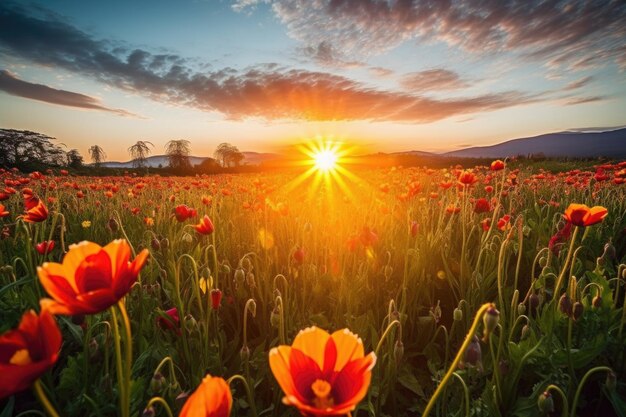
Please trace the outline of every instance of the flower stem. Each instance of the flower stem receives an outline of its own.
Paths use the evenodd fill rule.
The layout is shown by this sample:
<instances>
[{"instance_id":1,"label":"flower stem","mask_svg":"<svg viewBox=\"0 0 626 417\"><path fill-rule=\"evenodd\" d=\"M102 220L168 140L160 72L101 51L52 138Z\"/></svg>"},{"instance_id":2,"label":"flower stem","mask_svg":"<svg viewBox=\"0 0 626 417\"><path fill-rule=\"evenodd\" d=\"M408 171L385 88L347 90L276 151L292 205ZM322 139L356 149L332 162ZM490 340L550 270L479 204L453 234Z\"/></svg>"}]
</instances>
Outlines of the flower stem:
<instances>
[{"instance_id":1,"label":"flower stem","mask_svg":"<svg viewBox=\"0 0 626 417\"><path fill-rule=\"evenodd\" d=\"M126 404L125 409L130 413L130 402L131 380L132 351L132 344L131 327L125 304L123 299L118 302L118 306L121 313L126 336L125 345L125 377L126 399Z\"/></svg>"},{"instance_id":2,"label":"flower stem","mask_svg":"<svg viewBox=\"0 0 626 417\"><path fill-rule=\"evenodd\" d=\"M435 392L431 397L421 417L427 417L434 406L438 397L441 393L446 384L452 376L471 341L486 310L494 305L491 303L485 303L480 307L475 316L474 321L467 335L456 356Z\"/></svg>"},{"instance_id":3,"label":"flower stem","mask_svg":"<svg viewBox=\"0 0 626 417\"><path fill-rule=\"evenodd\" d=\"M39 401L43 406L49 416L54 417L59 417L59 415L47 397L43 388L41 381L38 378L33 385L37 397Z\"/></svg>"},{"instance_id":4,"label":"flower stem","mask_svg":"<svg viewBox=\"0 0 626 417\"><path fill-rule=\"evenodd\" d=\"M243 384L246 391L252 412L253 417L257 417L257 413L256 408L254 397L247 381L244 377L238 374L231 376L227 381L228 385L230 386L234 380L240 380Z\"/></svg>"},{"instance_id":5,"label":"flower stem","mask_svg":"<svg viewBox=\"0 0 626 417\"><path fill-rule=\"evenodd\" d=\"M578 401L583 387L589 377L594 373L602 371L612 372L612 368L605 366L599 366L589 370L583 377L577 388L572 405L571 412L571 417L576 417L576 410Z\"/></svg>"},{"instance_id":6,"label":"flower stem","mask_svg":"<svg viewBox=\"0 0 626 417\"><path fill-rule=\"evenodd\" d=\"M169 417L173 417L172 411L171 410L167 402L161 397L155 397L151 398L146 407L147 408L151 407L153 404L158 403L162 405L166 412L168 416Z\"/></svg>"},{"instance_id":7,"label":"flower stem","mask_svg":"<svg viewBox=\"0 0 626 417\"><path fill-rule=\"evenodd\" d=\"M126 399L126 391L124 381L124 374L122 364L122 358L120 340L119 328L117 316L114 306L111 306L110 310L113 322L114 342L116 361L116 370L118 383L118 387L120 399L120 406L122 417L129 417L129 410L125 409Z\"/></svg>"}]
</instances>

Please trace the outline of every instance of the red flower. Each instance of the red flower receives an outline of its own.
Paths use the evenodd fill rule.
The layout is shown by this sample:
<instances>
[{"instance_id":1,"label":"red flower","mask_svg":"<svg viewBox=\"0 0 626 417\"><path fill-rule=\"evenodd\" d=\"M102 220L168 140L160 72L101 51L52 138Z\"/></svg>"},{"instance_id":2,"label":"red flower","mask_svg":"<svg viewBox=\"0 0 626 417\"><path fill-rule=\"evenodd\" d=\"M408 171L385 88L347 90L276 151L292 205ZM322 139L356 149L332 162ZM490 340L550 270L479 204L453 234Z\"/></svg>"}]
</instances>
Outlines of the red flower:
<instances>
[{"instance_id":1,"label":"red flower","mask_svg":"<svg viewBox=\"0 0 626 417\"><path fill-rule=\"evenodd\" d=\"M481 225L484 231L488 231L490 229L491 223L491 219L489 218L485 218L485 219L481 221Z\"/></svg>"},{"instance_id":2,"label":"red flower","mask_svg":"<svg viewBox=\"0 0 626 417\"><path fill-rule=\"evenodd\" d=\"M482 213L489 212L491 209L490 205L488 200L484 198L481 198L476 201L474 211L476 213Z\"/></svg>"},{"instance_id":3,"label":"red flower","mask_svg":"<svg viewBox=\"0 0 626 417\"><path fill-rule=\"evenodd\" d=\"M298 265L302 265L304 261L305 255L303 248L298 246L296 250L295 250L293 254L293 258L296 264Z\"/></svg>"},{"instance_id":4,"label":"red flower","mask_svg":"<svg viewBox=\"0 0 626 417\"><path fill-rule=\"evenodd\" d=\"M511 215L505 215L501 218L500 218L497 224L498 229L502 231L511 227L509 222L510 222Z\"/></svg>"},{"instance_id":5,"label":"red flower","mask_svg":"<svg viewBox=\"0 0 626 417\"><path fill-rule=\"evenodd\" d=\"M567 222L560 230L556 232L556 234L552 236L549 242L548 247L557 257L563 244L570 238L571 234L572 222Z\"/></svg>"},{"instance_id":6,"label":"red flower","mask_svg":"<svg viewBox=\"0 0 626 417\"><path fill-rule=\"evenodd\" d=\"M161 316L157 317L157 322L162 329L168 330L172 330L176 332L179 336L181 334L180 327L180 318L176 307L174 307L164 312L168 317Z\"/></svg>"},{"instance_id":7,"label":"red flower","mask_svg":"<svg viewBox=\"0 0 626 417\"><path fill-rule=\"evenodd\" d=\"M5 398L28 388L45 372L56 362L61 345L62 337L56 321L48 310L43 310L39 316L32 310L24 314L17 329L8 331L0 336L0 399Z\"/></svg>"},{"instance_id":8,"label":"red flower","mask_svg":"<svg viewBox=\"0 0 626 417\"><path fill-rule=\"evenodd\" d=\"M0 218L6 217L10 215L9 211L7 211L5 206L1 204L0 205Z\"/></svg>"},{"instance_id":9,"label":"red flower","mask_svg":"<svg viewBox=\"0 0 626 417\"><path fill-rule=\"evenodd\" d=\"M129 244L124 240L116 240L103 247L94 243L85 241L71 246L62 263L47 262L38 268L38 276L43 287L53 299L41 299L42 306L48 307L53 314L64 314L69 315L98 313L116 303L129 292L146 260L149 252L145 249L130 263L131 252Z\"/></svg>"},{"instance_id":10,"label":"red flower","mask_svg":"<svg viewBox=\"0 0 626 417\"><path fill-rule=\"evenodd\" d=\"M566 219L574 225L584 227L599 223L605 218L609 211L605 207L599 206L595 206L591 208L583 204L570 204L565 212L564 217Z\"/></svg>"},{"instance_id":11,"label":"red flower","mask_svg":"<svg viewBox=\"0 0 626 417\"><path fill-rule=\"evenodd\" d=\"M419 223L418 225L417 221L411 221L411 223L409 229L410 234L412 237L416 237L419 231Z\"/></svg>"},{"instance_id":12,"label":"red flower","mask_svg":"<svg viewBox=\"0 0 626 417\"><path fill-rule=\"evenodd\" d=\"M178 417L229 417L232 407L232 395L229 387L226 381L222 378L206 375L196 390L186 401Z\"/></svg>"},{"instance_id":13,"label":"red flower","mask_svg":"<svg viewBox=\"0 0 626 417\"><path fill-rule=\"evenodd\" d=\"M492 162L490 166L490 170L494 171L498 171L504 169L505 167L505 165L503 161L501 160L496 160Z\"/></svg>"},{"instance_id":14,"label":"red flower","mask_svg":"<svg viewBox=\"0 0 626 417\"><path fill-rule=\"evenodd\" d=\"M463 171L459 176L458 178L458 182L463 185L468 186L475 184L478 180L477 176L472 172L470 171Z\"/></svg>"},{"instance_id":15,"label":"red flower","mask_svg":"<svg viewBox=\"0 0 626 417\"><path fill-rule=\"evenodd\" d=\"M215 310L219 309L220 305L221 305L221 301L223 294L221 290L217 289L212 289L210 293L212 308Z\"/></svg>"},{"instance_id":16,"label":"red flower","mask_svg":"<svg viewBox=\"0 0 626 417\"><path fill-rule=\"evenodd\" d=\"M48 216L48 210L44 203L37 198L33 197L25 200L25 204L27 209L26 213L20 217L26 222L32 223L45 221Z\"/></svg>"},{"instance_id":17,"label":"red flower","mask_svg":"<svg viewBox=\"0 0 626 417\"><path fill-rule=\"evenodd\" d=\"M199 234L208 235L209 235L214 232L214 226L210 218L206 215L204 215L199 224L193 226L193 227Z\"/></svg>"},{"instance_id":18,"label":"red flower","mask_svg":"<svg viewBox=\"0 0 626 417\"><path fill-rule=\"evenodd\" d=\"M35 247L37 251L40 255L44 255L51 252L54 248L56 243L52 240L49 241L43 241L40 243L35 245Z\"/></svg>"},{"instance_id":19,"label":"red flower","mask_svg":"<svg viewBox=\"0 0 626 417\"><path fill-rule=\"evenodd\" d=\"M174 210L174 214L176 218L179 222L182 222L192 217L195 217L197 214L196 210L189 207L185 205L177 205Z\"/></svg>"},{"instance_id":20,"label":"red flower","mask_svg":"<svg viewBox=\"0 0 626 417\"><path fill-rule=\"evenodd\" d=\"M284 404L296 406L304 416L331 416L348 415L366 395L371 379L371 371L377 358L373 352L365 356L362 341L347 329L337 331L331 334L314 326L299 332L291 346L282 345L271 350L269 354L270 367L277 381L285 394L283 400Z\"/></svg>"}]
</instances>

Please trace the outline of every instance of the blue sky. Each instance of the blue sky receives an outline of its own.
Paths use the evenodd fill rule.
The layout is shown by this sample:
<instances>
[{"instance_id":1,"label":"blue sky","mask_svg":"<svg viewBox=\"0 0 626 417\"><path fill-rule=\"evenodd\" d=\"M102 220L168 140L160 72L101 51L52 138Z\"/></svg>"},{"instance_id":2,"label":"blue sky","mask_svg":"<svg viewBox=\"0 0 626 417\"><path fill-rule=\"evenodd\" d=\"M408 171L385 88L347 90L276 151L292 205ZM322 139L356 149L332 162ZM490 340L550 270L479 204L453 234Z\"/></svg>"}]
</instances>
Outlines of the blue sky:
<instances>
[{"instance_id":1,"label":"blue sky","mask_svg":"<svg viewBox=\"0 0 626 417\"><path fill-rule=\"evenodd\" d=\"M0 9L0 127L41 131L86 154L87 147L99 142L111 159L127 159L126 147L138 140L154 141L157 154L168 139L190 139L194 155L209 155L220 142L230 141L244 150L272 151L322 135L373 150L388 151L410 150L443 151L572 128L625 126L626 120L626 11L624 1L584 2L428 2L416 0L246 0L234 2L212 0L68 1L2 2Z\"/></svg>"}]
</instances>

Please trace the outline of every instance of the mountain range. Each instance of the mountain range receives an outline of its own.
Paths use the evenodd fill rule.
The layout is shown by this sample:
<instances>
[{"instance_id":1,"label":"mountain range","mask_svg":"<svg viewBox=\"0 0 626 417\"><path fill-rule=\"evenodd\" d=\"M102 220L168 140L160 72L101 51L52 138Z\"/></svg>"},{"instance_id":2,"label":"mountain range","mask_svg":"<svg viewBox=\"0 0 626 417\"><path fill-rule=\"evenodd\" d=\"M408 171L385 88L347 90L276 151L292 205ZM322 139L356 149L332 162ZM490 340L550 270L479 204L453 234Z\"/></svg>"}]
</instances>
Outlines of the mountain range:
<instances>
[{"instance_id":1,"label":"mountain range","mask_svg":"<svg viewBox=\"0 0 626 417\"><path fill-rule=\"evenodd\" d=\"M414 151L397 152L385 154L379 153L378 156L452 157L463 158L503 158L523 155L524 156L541 154L546 157L565 158L588 158L607 157L615 159L626 159L626 128L620 128L601 131L597 128L586 130L566 131L510 140L490 146L471 147L463 149L439 154L413 150ZM243 164L252 165L260 165L267 162L281 160L284 156L274 153L242 152L244 156ZM168 158L165 154L147 157L146 164L151 168L168 166ZM132 168L132 161L125 162L103 162L103 166L113 168ZM191 156L190 161L194 166L200 164L207 157Z\"/></svg>"}]
</instances>

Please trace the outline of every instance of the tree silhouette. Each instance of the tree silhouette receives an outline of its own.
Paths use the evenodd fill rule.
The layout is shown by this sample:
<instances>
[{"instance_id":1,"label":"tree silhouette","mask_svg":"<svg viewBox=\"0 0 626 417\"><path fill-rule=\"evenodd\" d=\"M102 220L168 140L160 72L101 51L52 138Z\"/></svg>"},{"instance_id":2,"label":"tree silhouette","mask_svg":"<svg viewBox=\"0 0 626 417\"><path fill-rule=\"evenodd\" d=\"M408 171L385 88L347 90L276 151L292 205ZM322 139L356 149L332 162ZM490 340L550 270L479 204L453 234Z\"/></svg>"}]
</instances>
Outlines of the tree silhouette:
<instances>
[{"instance_id":1,"label":"tree silhouette","mask_svg":"<svg viewBox=\"0 0 626 417\"><path fill-rule=\"evenodd\" d=\"M81 168L83 164L83 158L80 154L77 149L71 149L71 150L67 152L66 157L67 162L67 166L73 168Z\"/></svg>"},{"instance_id":2,"label":"tree silhouette","mask_svg":"<svg viewBox=\"0 0 626 417\"><path fill-rule=\"evenodd\" d=\"M217 160L221 161L222 166L227 167L232 164L238 167L245 157L239 150L236 146L232 145L229 143L222 143L215 149L214 155Z\"/></svg>"},{"instance_id":3,"label":"tree silhouette","mask_svg":"<svg viewBox=\"0 0 626 417\"><path fill-rule=\"evenodd\" d=\"M94 164L96 168L99 168L101 163L106 159L106 154L102 148L98 145L93 145L88 150L90 157Z\"/></svg>"},{"instance_id":4,"label":"tree silhouette","mask_svg":"<svg viewBox=\"0 0 626 417\"><path fill-rule=\"evenodd\" d=\"M148 145L154 147L154 144L148 141L137 141L135 144L128 148L128 151L131 156L134 169L135 168L141 168L145 167L147 155L149 155L150 151L150 147Z\"/></svg>"},{"instance_id":5,"label":"tree silhouette","mask_svg":"<svg viewBox=\"0 0 626 417\"><path fill-rule=\"evenodd\" d=\"M171 140L167 142L166 147L166 153L168 157L169 167L173 169L178 171L182 171L190 169L191 165L189 157L190 153L190 143L188 140L184 140Z\"/></svg>"},{"instance_id":6,"label":"tree silhouette","mask_svg":"<svg viewBox=\"0 0 626 417\"><path fill-rule=\"evenodd\" d=\"M0 129L0 165L5 166L17 167L21 169L40 169L45 165L60 166L66 162L66 155L62 148L52 142L55 138L37 132L7 129Z\"/></svg>"}]
</instances>

